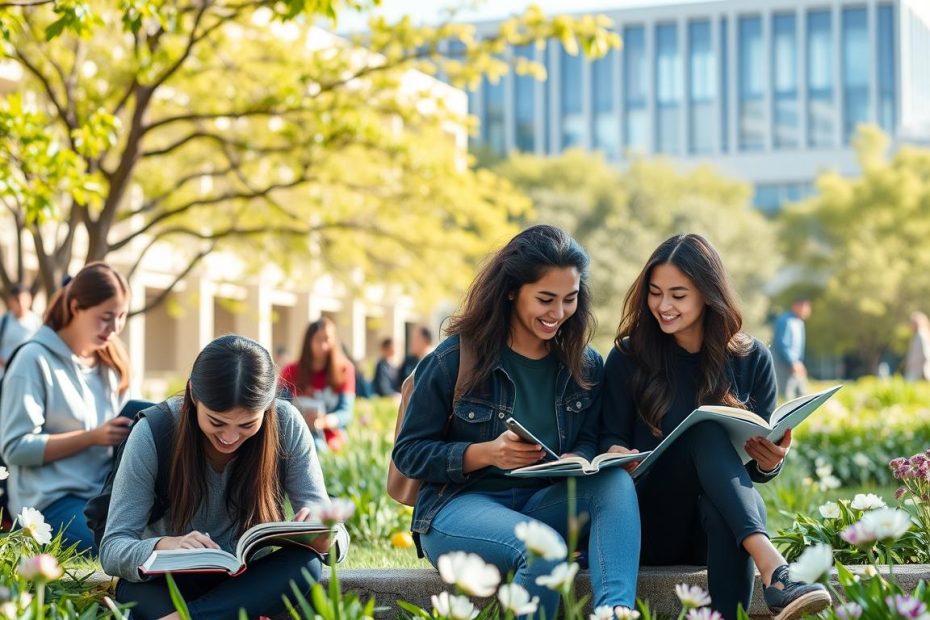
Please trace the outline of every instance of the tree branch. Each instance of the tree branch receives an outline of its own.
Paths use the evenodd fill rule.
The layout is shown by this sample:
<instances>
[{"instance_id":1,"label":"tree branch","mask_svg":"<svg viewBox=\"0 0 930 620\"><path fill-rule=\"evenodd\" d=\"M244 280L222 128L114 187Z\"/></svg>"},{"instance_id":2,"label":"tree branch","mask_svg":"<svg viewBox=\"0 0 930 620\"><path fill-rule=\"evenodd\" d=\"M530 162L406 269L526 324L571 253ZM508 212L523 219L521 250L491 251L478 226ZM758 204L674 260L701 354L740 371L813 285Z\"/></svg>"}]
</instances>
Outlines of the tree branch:
<instances>
[{"instance_id":1,"label":"tree branch","mask_svg":"<svg viewBox=\"0 0 930 620\"><path fill-rule=\"evenodd\" d=\"M159 157L167 155L180 148L192 141L200 139L212 140L223 145L226 145L255 153L267 154L284 153L293 150L293 146L273 147L258 148L245 142L230 139L214 133L199 130L193 132L162 148L142 152L140 157L145 158Z\"/></svg>"},{"instance_id":2,"label":"tree branch","mask_svg":"<svg viewBox=\"0 0 930 620\"><path fill-rule=\"evenodd\" d=\"M14 47L13 50L15 56L20 62L42 85L50 101L56 110L59 117L69 130L69 132L74 129L66 109L59 100L49 78L24 54L23 50L18 47Z\"/></svg>"},{"instance_id":3,"label":"tree branch","mask_svg":"<svg viewBox=\"0 0 930 620\"><path fill-rule=\"evenodd\" d=\"M182 281L194 268L201 260L215 249L217 244L215 241L207 248L197 253L188 264L163 291L158 294L152 301L148 302L140 309L132 311L128 314L128 318L147 312L161 304L171 293L178 283ZM136 269L137 263L130 273Z\"/></svg>"}]
</instances>

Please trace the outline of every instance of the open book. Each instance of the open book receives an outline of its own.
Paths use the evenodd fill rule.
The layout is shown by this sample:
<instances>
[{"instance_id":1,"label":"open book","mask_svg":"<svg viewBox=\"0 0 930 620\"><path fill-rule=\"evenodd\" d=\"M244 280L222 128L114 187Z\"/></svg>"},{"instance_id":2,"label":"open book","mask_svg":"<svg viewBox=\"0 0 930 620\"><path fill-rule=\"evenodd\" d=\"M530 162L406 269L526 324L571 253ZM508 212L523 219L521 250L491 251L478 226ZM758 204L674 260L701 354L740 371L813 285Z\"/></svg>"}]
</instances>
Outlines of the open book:
<instances>
[{"instance_id":1,"label":"open book","mask_svg":"<svg viewBox=\"0 0 930 620\"><path fill-rule=\"evenodd\" d=\"M347 553L349 537L345 529L340 523L331 528L318 522L304 522L285 521L258 524L245 531L238 542L235 555L220 549L187 549L155 550L139 568L143 575L176 572L226 572L233 576L239 575L246 570L248 562L258 550L272 546L287 546L294 545L309 547L322 536L328 536L332 530L331 552L336 554L337 562L341 562Z\"/></svg>"},{"instance_id":2,"label":"open book","mask_svg":"<svg viewBox=\"0 0 930 620\"><path fill-rule=\"evenodd\" d=\"M750 411L726 406L702 405L690 414L652 450L633 472L633 478L641 477L670 445L690 427L700 422L713 421L723 425L727 430L731 443L745 464L752 460L743 447L751 437L764 437L775 443L783 438L787 430L794 428L837 392L842 386L838 385L819 392L802 396L787 402L776 408L768 422Z\"/></svg>"},{"instance_id":3,"label":"open book","mask_svg":"<svg viewBox=\"0 0 930 620\"><path fill-rule=\"evenodd\" d=\"M567 477L591 475L596 473L602 469L619 466L631 462L640 461L646 458L651 452L621 454L617 453L605 453L595 456L591 461L579 456L574 456L524 467L510 471L507 475L514 477Z\"/></svg>"}]
</instances>

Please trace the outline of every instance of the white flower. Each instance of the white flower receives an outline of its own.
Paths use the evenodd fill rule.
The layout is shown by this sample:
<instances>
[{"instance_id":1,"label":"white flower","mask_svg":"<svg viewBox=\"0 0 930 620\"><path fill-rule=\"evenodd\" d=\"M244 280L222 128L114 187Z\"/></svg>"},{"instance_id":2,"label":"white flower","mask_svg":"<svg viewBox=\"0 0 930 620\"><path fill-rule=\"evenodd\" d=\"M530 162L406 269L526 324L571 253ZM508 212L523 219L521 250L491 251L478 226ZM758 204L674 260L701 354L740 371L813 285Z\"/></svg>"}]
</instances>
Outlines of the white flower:
<instances>
[{"instance_id":1,"label":"white flower","mask_svg":"<svg viewBox=\"0 0 930 620\"><path fill-rule=\"evenodd\" d=\"M350 500L339 498L334 498L329 503L315 507L314 518L325 525L334 525L338 523L344 523L351 517L355 510L355 504Z\"/></svg>"},{"instance_id":2,"label":"white flower","mask_svg":"<svg viewBox=\"0 0 930 620\"><path fill-rule=\"evenodd\" d=\"M824 478L832 474L832 465L820 465L815 468L815 472L818 478Z\"/></svg>"},{"instance_id":3,"label":"white flower","mask_svg":"<svg viewBox=\"0 0 930 620\"><path fill-rule=\"evenodd\" d=\"M41 554L28 558L23 558L20 562L18 569L20 575L29 580L46 582L56 580L61 577L63 571L57 560L54 556L47 554Z\"/></svg>"},{"instance_id":4,"label":"white flower","mask_svg":"<svg viewBox=\"0 0 930 620\"><path fill-rule=\"evenodd\" d=\"M549 575L537 577L536 582L537 585L543 586L555 591L563 591L568 590L573 583L576 575L579 569L579 565L573 562L571 563L563 562L556 566Z\"/></svg>"},{"instance_id":5,"label":"white flower","mask_svg":"<svg viewBox=\"0 0 930 620\"><path fill-rule=\"evenodd\" d=\"M478 612L474 605L467 597L451 595L447 592L443 592L439 595L433 595L431 599L433 607L438 615L456 620L469 620L477 616Z\"/></svg>"},{"instance_id":6,"label":"white flower","mask_svg":"<svg viewBox=\"0 0 930 620\"><path fill-rule=\"evenodd\" d=\"M6 467L0 466L0 480L6 480L9 476L9 472Z\"/></svg>"},{"instance_id":7,"label":"white flower","mask_svg":"<svg viewBox=\"0 0 930 620\"><path fill-rule=\"evenodd\" d=\"M831 545L820 543L805 548L798 560L790 565L789 572L791 581L800 581L806 583L816 583L824 573L829 571L833 565L833 551Z\"/></svg>"},{"instance_id":8,"label":"white flower","mask_svg":"<svg viewBox=\"0 0 930 620\"><path fill-rule=\"evenodd\" d=\"M520 522L515 527L515 536L522 541L530 553L550 561L566 559L567 548L561 536L552 528L538 521Z\"/></svg>"},{"instance_id":9,"label":"white flower","mask_svg":"<svg viewBox=\"0 0 930 620\"><path fill-rule=\"evenodd\" d=\"M19 613L15 602L9 601L0 605L0 614L2 614L2 617L12 620L18 618Z\"/></svg>"},{"instance_id":10,"label":"white flower","mask_svg":"<svg viewBox=\"0 0 930 620\"><path fill-rule=\"evenodd\" d=\"M492 595L500 582L500 573L496 566L485 563L478 555L461 551L456 551L444 555L439 558L437 565L440 575L444 582L455 585L470 596L487 597Z\"/></svg>"},{"instance_id":11,"label":"white flower","mask_svg":"<svg viewBox=\"0 0 930 620\"><path fill-rule=\"evenodd\" d=\"M614 611L612 606L608 605L604 605L595 608L593 613L589 615L589 620L613 620L614 616Z\"/></svg>"},{"instance_id":12,"label":"white flower","mask_svg":"<svg viewBox=\"0 0 930 620\"><path fill-rule=\"evenodd\" d=\"M699 609L693 609L689 610L685 620L723 620L723 616L718 612L707 607Z\"/></svg>"},{"instance_id":13,"label":"white flower","mask_svg":"<svg viewBox=\"0 0 930 620\"><path fill-rule=\"evenodd\" d=\"M874 535L875 539L882 541L895 540L901 537L911 526L911 516L905 511L892 508L882 508L866 513L860 521L863 527Z\"/></svg>"},{"instance_id":14,"label":"white flower","mask_svg":"<svg viewBox=\"0 0 930 620\"><path fill-rule=\"evenodd\" d=\"M862 467L866 467L870 465L871 461L868 456L861 452L857 452L853 457L853 461L857 466Z\"/></svg>"},{"instance_id":15,"label":"white flower","mask_svg":"<svg viewBox=\"0 0 930 620\"><path fill-rule=\"evenodd\" d=\"M819 511L822 517L826 519L835 519L841 517L841 512L839 506L836 502L827 502L819 507Z\"/></svg>"},{"instance_id":16,"label":"white flower","mask_svg":"<svg viewBox=\"0 0 930 620\"><path fill-rule=\"evenodd\" d=\"M618 607L615 612L617 620L638 620L641 616L640 612L629 608L623 607Z\"/></svg>"},{"instance_id":17,"label":"white flower","mask_svg":"<svg viewBox=\"0 0 930 620\"><path fill-rule=\"evenodd\" d=\"M51 526L45 522L44 518L40 511L30 507L24 507L17 519L21 528L27 535L31 536L40 544L47 544L51 542L52 537Z\"/></svg>"},{"instance_id":18,"label":"white flower","mask_svg":"<svg viewBox=\"0 0 930 620\"><path fill-rule=\"evenodd\" d=\"M698 608L710 605L711 599L708 593L698 586L690 586L687 584L679 584L675 586L675 592L685 609Z\"/></svg>"},{"instance_id":19,"label":"white flower","mask_svg":"<svg viewBox=\"0 0 930 620\"><path fill-rule=\"evenodd\" d=\"M887 507L882 498L872 493L866 494L856 494L850 506L855 509L865 511L874 510Z\"/></svg>"},{"instance_id":20,"label":"white flower","mask_svg":"<svg viewBox=\"0 0 930 620\"><path fill-rule=\"evenodd\" d=\"M842 482L835 476L829 475L822 478L819 483L820 489L824 491L829 490L840 488L842 486Z\"/></svg>"},{"instance_id":21,"label":"white flower","mask_svg":"<svg viewBox=\"0 0 930 620\"><path fill-rule=\"evenodd\" d=\"M537 596L531 598L527 590L518 584L505 584L500 587L498 591L498 597L504 609L509 611L517 616L521 616L534 614L537 610L539 602L539 597Z\"/></svg>"}]
</instances>

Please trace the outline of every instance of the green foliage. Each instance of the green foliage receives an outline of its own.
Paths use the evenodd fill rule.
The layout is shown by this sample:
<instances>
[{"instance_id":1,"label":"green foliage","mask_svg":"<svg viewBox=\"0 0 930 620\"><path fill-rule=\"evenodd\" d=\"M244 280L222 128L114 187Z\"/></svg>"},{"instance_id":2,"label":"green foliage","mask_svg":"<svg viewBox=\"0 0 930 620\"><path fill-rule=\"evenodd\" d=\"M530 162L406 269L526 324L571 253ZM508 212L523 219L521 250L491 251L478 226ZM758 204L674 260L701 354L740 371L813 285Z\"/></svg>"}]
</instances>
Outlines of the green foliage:
<instances>
[{"instance_id":1,"label":"green foliage","mask_svg":"<svg viewBox=\"0 0 930 620\"><path fill-rule=\"evenodd\" d=\"M750 190L746 184L726 179L709 166L683 172L668 161L637 159L625 171L614 168L601 157L574 150L552 159L517 154L493 169L532 197L535 213L534 221L554 224L571 231L592 257L591 279L599 325L597 342L602 351L609 347L619 321L624 295L652 252L660 243L673 234L691 232L706 235L720 252L742 302L746 330L764 338L763 325L769 302L762 289L772 278L781 261L777 252L774 226L749 204Z\"/></svg>"},{"instance_id":2,"label":"green foliage","mask_svg":"<svg viewBox=\"0 0 930 620\"><path fill-rule=\"evenodd\" d=\"M905 349L907 318L913 310L924 309L930 294L930 281L926 276L930 267L930 248L926 243L930 230L930 149L903 146L891 156L886 156L889 140L876 126L861 128L854 141L862 173L859 177L845 177L833 172L821 174L817 181L818 195L784 210L781 218L784 234L786 254L802 279L798 286L813 292L814 309L807 329L809 351L827 354L858 353L874 368L887 346L900 353Z\"/></svg>"},{"instance_id":3,"label":"green foliage","mask_svg":"<svg viewBox=\"0 0 930 620\"><path fill-rule=\"evenodd\" d=\"M930 603L930 589L925 581L921 580L912 593L905 593L892 576L886 577L880 574L863 578L860 574L854 573L838 562L836 567L839 584L842 588L842 595L835 592L834 596L843 602L821 613L818 617L827 620L847 620L854 617L860 620L900 620L926 617L926 611ZM923 614L918 610L923 605Z\"/></svg>"}]
</instances>

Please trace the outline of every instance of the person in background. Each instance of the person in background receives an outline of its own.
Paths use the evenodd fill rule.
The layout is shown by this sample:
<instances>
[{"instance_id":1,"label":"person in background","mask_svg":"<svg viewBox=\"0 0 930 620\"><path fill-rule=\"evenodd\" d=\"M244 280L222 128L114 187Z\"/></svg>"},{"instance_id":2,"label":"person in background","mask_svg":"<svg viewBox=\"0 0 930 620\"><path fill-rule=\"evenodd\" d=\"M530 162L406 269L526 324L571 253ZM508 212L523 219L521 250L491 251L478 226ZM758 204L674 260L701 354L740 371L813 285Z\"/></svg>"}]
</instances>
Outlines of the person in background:
<instances>
[{"instance_id":1,"label":"person in background","mask_svg":"<svg viewBox=\"0 0 930 620\"><path fill-rule=\"evenodd\" d=\"M430 329L421 325L416 325L411 332L410 347L410 352L405 358L399 370L397 383L398 389L402 386L404 380L413 372L420 360L424 358L432 349L433 336Z\"/></svg>"},{"instance_id":2,"label":"person in background","mask_svg":"<svg viewBox=\"0 0 930 620\"><path fill-rule=\"evenodd\" d=\"M394 356L396 352L393 338L386 338L381 342L380 349L380 356L375 366L372 384L373 393L378 396L392 396L398 393L397 370L392 364L391 360Z\"/></svg>"},{"instance_id":3,"label":"person in background","mask_svg":"<svg viewBox=\"0 0 930 620\"><path fill-rule=\"evenodd\" d=\"M0 378L4 373L7 361L14 350L21 344L30 338L42 325L41 318L31 311L33 298L29 289L19 283L14 283L9 288L5 297L7 311L0 319Z\"/></svg>"},{"instance_id":4,"label":"person in background","mask_svg":"<svg viewBox=\"0 0 930 620\"><path fill-rule=\"evenodd\" d=\"M12 360L5 376L0 404L0 452L10 468L9 486L10 508L14 515L27 506L40 510L54 531L62 530L64 545L77 544L79 550L96 552L93 535L87 526L83 512L87 501L98 494L111 467L112 449L128 435L130 418L117 416L127 398L130 379L129 359L117 336L125 325L131 295L125 278L107 264L97 262L86 265L51 299L44 324Z\"/></svg>"},{"instance_id":5,"label":"person in background","mask_svg":"<svg viewBox=\"0 0 930 620\"><path fill-rule=\"evenodd\" d=\"M309 324L305 333L299 359L283 368L280 373L280 388L282 397L291 399L314 433L319 448L326 445L332 448L341 445L344 439L343 431L350 423L353 417L355 394L355 371L353 365L344 353L337 336L335 325L331 319L323 317Z\"/></svg>"},{"instance_id":6,"label":"person in background","mask_svg":"<svg viewBox=\"0 0 930 620\"><path fill-rule=\"evenodd\" d=\"M922 312L913 312L910 317L911 327L913 331L905 359L905 379L909 381L930 380L930 319Z\"/></svg>"},{"instance_id":7,"label":"person in background","mask_svg":"<svg viewBox=\"0 0 930 620\"><path fill-rule=\"evenodd\" d=\"M799 297L793 301L791 308L777 317L774 328L772 352L779 396L788 401L800 396L807 390L807 370L804 363L806 331L805 322L811 313L812 306L809 298Z\"/></svg>"}]
</instances>

